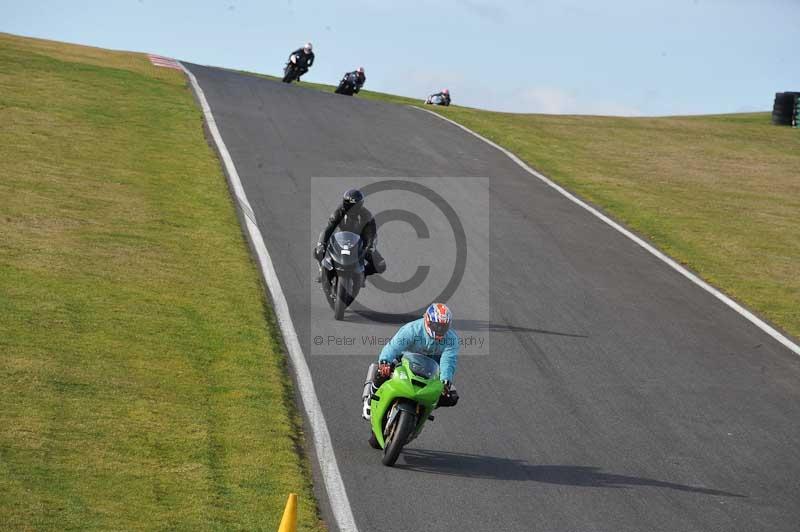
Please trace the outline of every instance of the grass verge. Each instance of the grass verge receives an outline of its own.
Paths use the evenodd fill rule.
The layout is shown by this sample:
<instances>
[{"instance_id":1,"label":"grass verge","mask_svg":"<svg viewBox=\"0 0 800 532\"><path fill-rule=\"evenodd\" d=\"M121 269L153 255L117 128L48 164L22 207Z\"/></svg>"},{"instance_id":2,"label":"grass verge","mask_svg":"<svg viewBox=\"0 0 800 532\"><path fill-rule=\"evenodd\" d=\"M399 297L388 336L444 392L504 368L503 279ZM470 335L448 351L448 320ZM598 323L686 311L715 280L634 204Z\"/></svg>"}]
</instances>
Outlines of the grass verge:
<instances>
[{"instance_id":1,"label":"grass verge","mask_svg":"<svg viewBox=\"0 0 800 532\"><path fill-rule=\"evenodd\" d=\"M152 67L142 54L122 53L0 34L0 399L0 530L65 529L250 529L276 530L288 492L300 494L300 530L321 530L307 469L297 450L302 434L272 314L245 245L218 161L202 136L202 117L180 72Z\"/></svg>"},{"instance_id":2,"label":"grass verge","mask_svg":"<svg viewBox=\"0 0 800 532\"><path fill-rule=\"evenodd\" d=\"M533 167L595 205L640 234L706 280L796 338L800 338L800 130L770 125L770 113L680 117L636 118L498 113L456 106L446 107L421 106L421 100L363 90L357 97L425 107L454 120L515 153ZM332 92L333 86L302 82L308 86Z\"/></svg>"}]
</instances>

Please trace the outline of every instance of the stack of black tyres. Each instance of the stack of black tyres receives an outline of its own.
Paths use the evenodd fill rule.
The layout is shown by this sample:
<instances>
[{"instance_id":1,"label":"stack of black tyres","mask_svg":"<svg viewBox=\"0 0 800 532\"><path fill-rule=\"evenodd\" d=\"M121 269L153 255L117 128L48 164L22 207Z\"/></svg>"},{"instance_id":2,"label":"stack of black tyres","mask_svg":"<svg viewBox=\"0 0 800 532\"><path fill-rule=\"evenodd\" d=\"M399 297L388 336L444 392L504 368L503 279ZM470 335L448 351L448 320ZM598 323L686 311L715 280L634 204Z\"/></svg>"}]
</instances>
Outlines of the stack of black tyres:
<instances>
[{"instance_id":1,"label":"stack of black tyres","mask_svg":"<svg viewBox=\"0 0 800 532\"><path fill-rule=\"evenodd\" d=\"M797 128L800 127L800 124L797 123L800 122L800 95L795 96L795 110L793 118L793 127Z\"/></svg>"},{"instance_id":2,"label":"stack of black tyres","mask_svg":"<svg viewBox=\"0 0 800 532\"><path fill-rule=\"evenodd\" d=\"M772 117L772 123L778 125L793 125L796 121L798 101L800 98L800 92L780 92L775 95Z\"/></svg>"}]
</instances>

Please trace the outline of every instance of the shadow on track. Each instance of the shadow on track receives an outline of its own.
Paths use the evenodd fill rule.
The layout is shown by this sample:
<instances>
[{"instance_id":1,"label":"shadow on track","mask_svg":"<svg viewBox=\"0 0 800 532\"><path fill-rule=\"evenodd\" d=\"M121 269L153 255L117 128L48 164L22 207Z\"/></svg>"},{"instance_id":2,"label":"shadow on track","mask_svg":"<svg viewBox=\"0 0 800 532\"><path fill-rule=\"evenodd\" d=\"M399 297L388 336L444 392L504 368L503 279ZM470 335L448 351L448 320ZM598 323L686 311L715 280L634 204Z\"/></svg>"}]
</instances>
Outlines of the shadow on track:
<instances>
[{"instance_id":1,"label":"shadow on track","mask_svg":"<svg viewBox=\"0 0 800 532\"><path fill-rule=\"evenodd\" d=\"M480 320L474 320L465 319L453 321L458 331L484 332L498 332L529 333L562 336L576 338L587 338L587 335L527 327L513 325L506 323L497 323Z\"/></svg>"},{"instance_id":2,"label":"shadow on track","mask_svg":"<svg viewBox=\"0 0 800 532\"><path fill-rule=\"evenodd\" d=\"M404 449L400 461L394 467L398 469L441 475L480 479L489 479L515 481L527 481L561 485L598 488L628 488L641 486L663 488L687 492L729 497L747 497L740 494L702 487L685 485L652 479L604 472L598 467L569 465L532 465L523 460L510 459L481 455L419 449Z\"/></svg>"},{"instance_id":3,"label":"shadow on track","mask_svg":"<svg viewBox=\"0 0 800 532\"><path fill-rule=\"evenodd\" d=\"M586 335L517 326L505 323L500 324L482 320L454 319L454 328L459 332L498 332L529 333L562 336L576 338L588 338ZM373 322L400 325L419 319L420 315L412 314L393 314L362 310L355 310L348 320L354 323L369 323Z\"/></svg>"}]
</instances>

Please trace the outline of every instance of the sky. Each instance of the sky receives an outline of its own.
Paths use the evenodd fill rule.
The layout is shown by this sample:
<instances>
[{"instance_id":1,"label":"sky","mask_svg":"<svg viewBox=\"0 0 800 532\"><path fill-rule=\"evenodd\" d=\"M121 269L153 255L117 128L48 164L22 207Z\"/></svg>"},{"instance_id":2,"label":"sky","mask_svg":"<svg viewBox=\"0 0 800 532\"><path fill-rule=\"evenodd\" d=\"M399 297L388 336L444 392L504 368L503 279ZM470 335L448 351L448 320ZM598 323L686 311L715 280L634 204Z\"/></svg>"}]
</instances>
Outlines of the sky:
<instances>
[{"instance_id":1,"label":"sky","mask_svg":"<svg viewBox=\"0 0 800 532\"><path fill-rule=\"evenodd\" d=\"M309 40L314 44L316 63L304 80L335 84L344 72L364 65L368 89L421 98L449 87L454 103L487 109L516 112L650 116L770 111L775 91L800 91L800 0L609 0L601 1L555 0L440 0L436 1L302 0L0 0L0 31L109 48L156 53L192 62L279 75L289 53Z\"/></svg>"}]
</instances>

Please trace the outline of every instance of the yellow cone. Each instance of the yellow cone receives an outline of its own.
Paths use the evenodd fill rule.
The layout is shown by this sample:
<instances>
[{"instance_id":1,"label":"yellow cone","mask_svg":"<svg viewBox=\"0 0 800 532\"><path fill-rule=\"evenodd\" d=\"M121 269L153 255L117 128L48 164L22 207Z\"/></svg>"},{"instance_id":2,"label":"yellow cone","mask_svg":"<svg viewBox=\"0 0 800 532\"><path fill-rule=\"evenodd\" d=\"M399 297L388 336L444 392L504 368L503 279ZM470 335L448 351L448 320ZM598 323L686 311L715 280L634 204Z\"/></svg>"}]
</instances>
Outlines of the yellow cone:
<instances>
[{"instance_id":1,"label":"yellow cone","mask_svg":"<svg viewBox=\"0 0 800 532\"><path fill-rule=\"evenodd\" d=\"M290 493L286 505L279 527L278 532L296 532L297 512L297 495L294 493Z\"/></svg>"}]
</instances>

